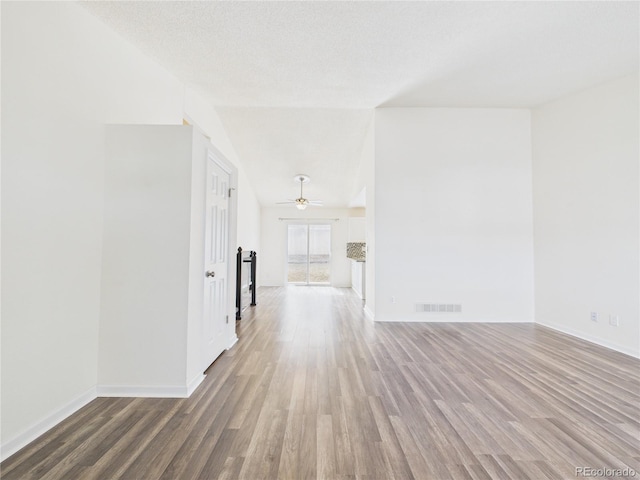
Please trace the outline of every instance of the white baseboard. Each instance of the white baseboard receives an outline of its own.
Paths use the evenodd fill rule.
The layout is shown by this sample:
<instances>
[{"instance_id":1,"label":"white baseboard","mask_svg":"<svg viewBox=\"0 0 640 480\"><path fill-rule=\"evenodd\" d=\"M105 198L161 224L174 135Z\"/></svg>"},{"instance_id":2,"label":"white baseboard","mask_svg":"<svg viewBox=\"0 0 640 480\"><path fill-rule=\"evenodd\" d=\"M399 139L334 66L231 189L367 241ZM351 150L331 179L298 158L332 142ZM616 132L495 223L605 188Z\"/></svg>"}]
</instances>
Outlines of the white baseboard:
<instances>
[{"instance_id":1,"label":"white baseboard","mask_svg":"<svg viewBox=\"0 0 640 480\"><path fill-rule=\"evenodd\" d=\"M190 397L191 395L202 382L205 378L204 374L201 373L197 375L188 383L187 388L187 397Z\"/></svg>"},{"instance_id":2,"label":"white baseboard","mask_svg":"<svg viewBox=\"0 0 640 480\"><path fill-rule=\"evenodd\" d=\"M151 398L186 398L190 396L191 381L189 385L181 386L147 386L125 385L97 385L97 397L128 397ZM199 385L198 381L193 388L194 389Z\"/></svg>"},{"instance_id":3,"label":"white baseboard","mask_svg":"<svg viewBox=\"0 0 640 480\"><path fill-rule=\"evenodd\" d=\"M365 315L369 320L374 321L375 321L375 316L373 312L371 311L367 305L364 306L364 311Z\"/></svg>"},{"instance_id":4,"label":"white baseboard","mask_svg":"<svg viewBox=\"0 0 640 480\"><path fill-rule=\"evenodd\" d=\"M3 461L11 456L49 430L92 401L97 398L97 392L96 387L93 387L69 402L61 408L47 416L23 432L0 446L0 461Z\"/></svg>"},{"instance_id":5,"label":"white baseboard","mask_svg":"<svg viewBox=\"0 0 640 480\"><path fill-rule=\"evenodd\" d=\"M536 324L559 332L567 334L597 345L622 353L635 358L640 358L640 352L636 351L627 347L616 344L600 338L594 337L566 327L547 322L535 321Z\"/></svg>"},{"instance_id":6,"label":"white baseboard","mask_svg":"<svg viewBox=\"0 0 640 480\"><path fill-rule=\"evenodd\" d=\"M238 341L238 339L237 335L234 335L230 344L226 349L226 350L230 350Z\"/></svg>"}]
</instances>

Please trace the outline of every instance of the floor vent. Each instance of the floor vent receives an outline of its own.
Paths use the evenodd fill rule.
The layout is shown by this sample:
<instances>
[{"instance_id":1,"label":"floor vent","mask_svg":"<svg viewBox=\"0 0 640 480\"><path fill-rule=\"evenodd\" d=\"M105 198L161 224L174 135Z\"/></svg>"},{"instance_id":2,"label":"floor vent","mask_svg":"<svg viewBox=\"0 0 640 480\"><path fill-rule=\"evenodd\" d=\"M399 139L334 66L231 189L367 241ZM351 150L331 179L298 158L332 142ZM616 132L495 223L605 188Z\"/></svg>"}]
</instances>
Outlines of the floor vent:
<instances>
[{"instance_id":1,"label":"floor vent","mask_svg":"<svg viewBox=\"0 0 640 480\"><path fill-rule=\"evenodd\" d=\"M431 313L461 313L461 304L441 304L417 303L416 306L416 312Z\"/></svg>"}]
</instances>

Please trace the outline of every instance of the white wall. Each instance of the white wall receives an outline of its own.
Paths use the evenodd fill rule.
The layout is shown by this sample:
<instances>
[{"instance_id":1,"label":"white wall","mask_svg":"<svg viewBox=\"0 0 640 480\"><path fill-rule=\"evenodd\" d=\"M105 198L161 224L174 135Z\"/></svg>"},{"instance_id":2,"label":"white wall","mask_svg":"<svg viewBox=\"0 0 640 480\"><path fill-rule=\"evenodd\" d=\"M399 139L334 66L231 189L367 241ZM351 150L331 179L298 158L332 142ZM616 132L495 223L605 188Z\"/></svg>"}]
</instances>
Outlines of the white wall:
<instances>
[{"instance_id":1,"label":"white wall","mask_svg":"<svg viewBox=\"0 0 640 480\"><path fill-rule=\"evenodd\" d=\"M203 109L197 99L173 76L138 51L77 4L68 2L2 2L2 221L2 439L2 458L94 396L97 380L104 171L104 123L181 124L185 115L199 122L206 110L208 118L217 118L214 109ZM205 125L204 129L229 159L236 157L222 127ZM252 223L258 225L259 212L250 192L245 206ZM251 242L258 242L258 232L245 233ZM242 189L247 194L248 183Z\"/></svg>"},{"instance_id":2,"label":"white wall","mask_svg":"<svg viewBox=\"0 0 640 480\"><path fill-rule=\"evenodd\" d=\"M639 357L640 346L639 219L639 80L636 74L582 92L536 108L533 112L533 171L536 315L537 322ZM619 315L619 327L609 325L609 315ZM590 320L591 311L600 314L597 323Z\"/></svg>"},{"instance_id":3,"label":"white wall","mask_svg":"<svg viewBox=\"0 0 640 480\"><path fill-rule=\"evenodd\" d=\"M348 217L362 215L361 209L310 207L303 211L297 210L294 205L287 207L263 208L261 214L262 224L261 228L262 234L261 243L263 252L258 252L257 272L259 277L259 283L264 286L281 286L286 283L287 223L300 223L307 219L311 222L318 223L326 223L317 219L340 219L336 221L327 221L332 227L331 250L332 260L331 285L337 287L351 287L351 261L346 256L346 246L348 239ZM301 220L291 221L283 221L278 218L295 218Z\"/></svg>"},{"instance_id":4,"label":"white wall","mask_svg":"<svg viewBox=\"0 0 640 480\"><path fill-rule=\"evenodd\" d=\"M359 216L353 216L348 219L348 242L366 242L366 226L365 209L363 208L352 209L358 211L353 213Z\"/></svg>"},{"instance_id":5,"label":"white wall","mask_svg":"<svg viewBox=\"0 0 640 480\"><path fill-rule=\"evenodd\" d=\"M261 207L257 200L244 171L238 171L238 192L239 190L238 203L237 245L248 251L252 250L261 253Z\"/></svg>"},{"instance_id":6,"label":"white wall","mask_svg":"<svg viewBox=\"0 0 640 480\"><path fill-rule=\"evenodd\" d=\"M453 109L391 108L376 110L375 123L375 319L385 321L427 321L431 320L517 322L533 321L533 275L530 118L530 111L514 109ZM462 313L445 315L416 313L415 303L462 304Z\"/></svg>"}]
</instances>

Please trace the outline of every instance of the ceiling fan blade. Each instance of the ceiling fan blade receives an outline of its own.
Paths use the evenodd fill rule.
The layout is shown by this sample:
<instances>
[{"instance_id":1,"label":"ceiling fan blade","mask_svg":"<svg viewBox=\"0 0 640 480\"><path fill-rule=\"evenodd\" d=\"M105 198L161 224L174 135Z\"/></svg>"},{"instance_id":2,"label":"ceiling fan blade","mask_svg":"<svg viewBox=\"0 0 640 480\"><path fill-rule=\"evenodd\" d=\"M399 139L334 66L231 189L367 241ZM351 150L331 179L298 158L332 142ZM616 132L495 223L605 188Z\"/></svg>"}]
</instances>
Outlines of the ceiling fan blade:
<instances>
[{"instance_id":1,"label":"ceiling fan blade","mask_svg":"<svg viewBox=\"0 0 640 480\"><path fill-rule=\"evenodd\" d=\"M294 200L287 200L289 201L277 202L275 203L277 204L294 204L297 202Z\"/></svg>"}]
</instances>

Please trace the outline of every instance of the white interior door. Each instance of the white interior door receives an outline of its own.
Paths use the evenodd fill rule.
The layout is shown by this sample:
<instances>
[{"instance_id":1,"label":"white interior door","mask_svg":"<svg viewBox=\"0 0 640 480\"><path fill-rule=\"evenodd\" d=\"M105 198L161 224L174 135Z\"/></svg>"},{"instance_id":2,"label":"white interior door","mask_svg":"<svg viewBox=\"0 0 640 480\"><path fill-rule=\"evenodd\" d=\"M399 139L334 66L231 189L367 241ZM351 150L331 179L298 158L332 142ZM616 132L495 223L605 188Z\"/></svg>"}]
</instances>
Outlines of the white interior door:
<instances>
[{"instance_id":1,"label":"white interior door","mask_svg":"<svg viewBox=\"0 0 640 480\"><path fill-rule=\"evenodd\" d=\"M207 159L205 258L205 279L203 329L203 368L205 369L221 354L225 347L226 333L228 321L228 248L229 200L230 172L226 171L216 160L215 156L210 153Z\"/></svg>"}]
</instances>

